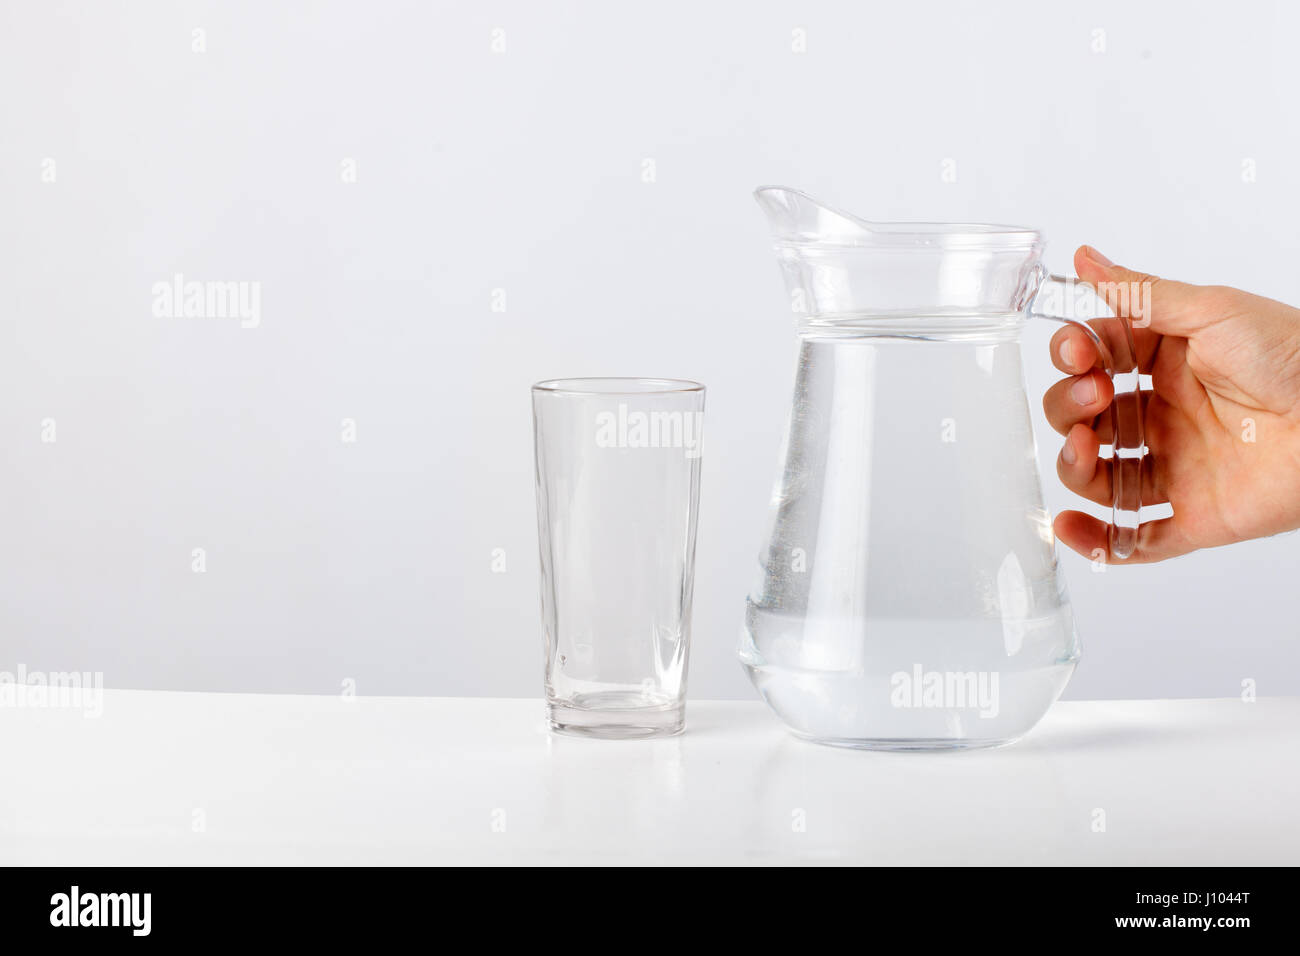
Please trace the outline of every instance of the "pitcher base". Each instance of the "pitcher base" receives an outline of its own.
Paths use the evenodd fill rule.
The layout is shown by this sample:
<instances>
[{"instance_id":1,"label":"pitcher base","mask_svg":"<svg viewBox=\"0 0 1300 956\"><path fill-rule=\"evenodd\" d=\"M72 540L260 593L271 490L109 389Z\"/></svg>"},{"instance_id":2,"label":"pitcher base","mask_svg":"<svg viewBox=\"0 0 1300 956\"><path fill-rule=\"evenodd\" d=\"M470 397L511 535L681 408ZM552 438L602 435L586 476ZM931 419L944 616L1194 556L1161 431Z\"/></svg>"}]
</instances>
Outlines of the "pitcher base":
<instances>
[{"instance_id":1,"label":"pitcher base","mask_svg":"<svg viewBox=\"0 0 1300 956\"><path fill-rule=\"evenodd\" d=\"M930 738L926 739L848 738L819 737L791 731L792 735L802 740L826 746L849 749L900 752L933 752L990 749L1009 745L1019 740L1021 736L981 739Z\"/></svg>"}]
</instances>

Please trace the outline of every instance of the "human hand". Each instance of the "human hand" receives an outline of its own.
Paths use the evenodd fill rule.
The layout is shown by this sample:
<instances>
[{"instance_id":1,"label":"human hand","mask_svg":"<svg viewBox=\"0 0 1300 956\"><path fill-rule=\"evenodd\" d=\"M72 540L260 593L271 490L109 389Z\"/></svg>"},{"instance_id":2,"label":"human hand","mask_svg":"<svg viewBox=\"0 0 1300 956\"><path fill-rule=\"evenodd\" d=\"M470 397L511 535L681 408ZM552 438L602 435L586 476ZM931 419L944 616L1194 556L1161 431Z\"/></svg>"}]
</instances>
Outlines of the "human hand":
<instances>
[{"instance_id":1,"label":"human hand","mask_svg":"<svg viewBox=\"0 0 1300 956\"><path fill-rule=\"evenodd\" d=\"M1133 327L1139 372L1152 377L1152 390L1143 394L1143 420L1148 454L1143 468L1142 504L1170 503L1174 516L1142 524L1130 563L1156 562L1193 551L1300 528L1300 309L1224 286L1199 286L1162 279L1117 266L1085 245L1074 254L1079 278L1102 289L1124 283L1151 283L1148 312ZM1098 457L1099 446L1112 440L1108 409L1114 392L1092 340L1079 328L1065 327L1050 343L1053 365L1070 376L1051 387L1043 398L1048 422L1067 439L1056 464L1062 483L1081 496L1102 505L1111 505L1111 463ZM1054 519L1055 535L1071 549L1091 558L1100 551L1112 562L1107 524L1079 511L1065 511ZM1114 296L1106 295L1113 309L1122 305Z\"/></svg>"}]
</instances>

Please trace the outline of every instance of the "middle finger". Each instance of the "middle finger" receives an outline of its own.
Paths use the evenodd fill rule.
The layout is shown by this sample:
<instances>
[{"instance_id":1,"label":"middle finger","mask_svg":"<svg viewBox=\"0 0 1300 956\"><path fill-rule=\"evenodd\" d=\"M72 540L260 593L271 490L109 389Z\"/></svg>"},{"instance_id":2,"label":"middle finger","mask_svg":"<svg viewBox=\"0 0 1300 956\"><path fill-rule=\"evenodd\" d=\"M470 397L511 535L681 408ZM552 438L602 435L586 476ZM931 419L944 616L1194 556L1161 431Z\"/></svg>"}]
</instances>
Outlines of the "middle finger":
<instances>
[{"instance_id":1,"label":"middle finger","mask_svg":"<svg viewBox=\"0 0 1300 956\"><path fill-rule=\"evenodd\" d=\"M1114 395L1113 386L1108 376L1097 368L1081 374L1064 379L1051 386L1044 395L1043 406L1049 424L1060 434L1066 434L1075 424L1089 423L1108 407Z\"/></svg>"}]
</instances>

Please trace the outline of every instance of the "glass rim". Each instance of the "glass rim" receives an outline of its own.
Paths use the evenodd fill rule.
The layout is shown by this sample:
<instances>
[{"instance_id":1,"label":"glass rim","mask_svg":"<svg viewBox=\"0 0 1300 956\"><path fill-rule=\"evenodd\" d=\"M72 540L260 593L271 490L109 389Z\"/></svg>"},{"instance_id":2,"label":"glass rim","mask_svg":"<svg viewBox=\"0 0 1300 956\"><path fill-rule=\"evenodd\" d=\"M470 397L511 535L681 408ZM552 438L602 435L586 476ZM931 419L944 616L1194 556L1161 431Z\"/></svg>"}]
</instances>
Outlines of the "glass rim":
<instances>
[{"instance_id":1,"label":"glass rim","mask_svg":"<svg viewBox=\"0 0 1300 956\"><path fill-rule=\"evenodd\" d=\"M534 393L575 395L604 395L637 394L643 395L704 392L706 386L696 381L670 378L597 376L559 379L549 379L540 381L531 386Z\"/></svg>"}]
</instances>

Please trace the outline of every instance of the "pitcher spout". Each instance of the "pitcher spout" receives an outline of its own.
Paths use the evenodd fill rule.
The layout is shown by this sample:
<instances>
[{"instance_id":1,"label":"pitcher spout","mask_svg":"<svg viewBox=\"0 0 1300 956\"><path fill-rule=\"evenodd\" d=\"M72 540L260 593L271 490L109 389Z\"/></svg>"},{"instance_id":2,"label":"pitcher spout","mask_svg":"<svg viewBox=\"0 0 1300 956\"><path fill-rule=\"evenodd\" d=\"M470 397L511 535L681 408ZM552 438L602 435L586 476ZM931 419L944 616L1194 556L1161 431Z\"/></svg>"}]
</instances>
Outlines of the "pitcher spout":
<instances>
[{"instance_id":1,"label":"pitcher spout","mask_svg":"<svg viewBox=\"0 0 1300 956\"><path fill-rule=\"evenodd\" d=\"M857 244L871 237L876 230L874 224L820 203L802 191L787 187L770 185L757 188L753 194L766 216L772 236L779 242Z\"/></svg>"}]
</instances>

